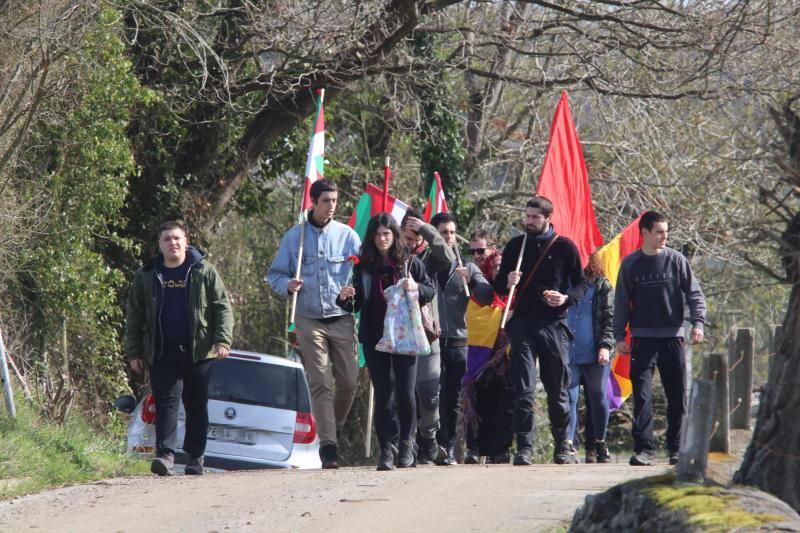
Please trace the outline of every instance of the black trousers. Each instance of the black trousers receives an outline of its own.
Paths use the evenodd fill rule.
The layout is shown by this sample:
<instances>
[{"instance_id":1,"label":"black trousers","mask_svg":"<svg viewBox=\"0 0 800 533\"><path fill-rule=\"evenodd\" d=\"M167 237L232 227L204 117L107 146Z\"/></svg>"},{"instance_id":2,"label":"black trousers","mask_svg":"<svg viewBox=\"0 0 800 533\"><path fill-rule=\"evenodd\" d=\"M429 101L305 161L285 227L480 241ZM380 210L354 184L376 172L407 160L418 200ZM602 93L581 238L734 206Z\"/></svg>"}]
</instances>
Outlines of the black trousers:
<instances>
[{"instance_id":1,"label":"black trousers","mask_svg":"<svg viewBox=\"0 0 800 533\"><path fill-rule=\"evenodd\" d=\"M415 396L417 357L380 352L365 345L363 347L365 360L374 389L374 411L376 431L381 448L390 442L396 444L400 441L411 440L416 426L416 405ZM397 405L397 416L395 416L394 401Z\"/></svg>"},{"instance_id":2,"label":"black trousers","mask_svg":"<svg viewBox=\"0 0 800 533\"><path fill-rule=\"evenodd\" d=\"M462 382L467 366L467 346L449 346L444 342L440 340L441 352L440 399L440 419L441 425L437 435L437 439L440 445L448 449L453 445L456 433Z\"/></svg>"},{"instance_id":3,"label":"black trousers","mask_svg":"<svg viewBox=\"0 0 800 533\"><path fill-rule=\"evenodd\" d=\"M476 431L468 431L466 437L468 449L478 449L481 456L496 457L508 451L513 439L512 423L513 415L513 390L504 377L493 373L483 377L475 385L475 409L479 419Z\"/></svg>"},{"instance_id":4,"label":"black trousers","mask_svg":"<svg viewBox=\"0 0 800 533\"><path fill-rule=\"evenodd\" d=\"M686 374L686 366L684 340L679 336L669 338L634 338L632 342L631 363L631 375L634 404L634 417L632 433L635 453L649 452L654 453L656 449L656 441L653 436L652 397L652 382L654 369L658 368L667 399L667 422L666 445L669 452L678 452L680 445L681 427L685 410Z\"/></svg>"},{"instance_id":5,"label":"black trousers","mask_svg":"<svg viewBox=\"0 0 800 533\"><path fill-rule=\"evenodd\" d=\"M548 412L552 435L557 446L565 441L569 420L568 386L570 382L570 375L568 365L568 346L573 335L565 323L559 320L539 320L522 315L512 317L506 328L511 346L510 359L510 378L514 392L514 400L513 429L516 435L518 449L532 448L535 431L534 408L537 357L539 363L541 380L547 395Z\"/></svg>"},{"instance_id":6,"label":"black trousers","mask_svg":"<svg viewBox=\"0 0 800 533\"><path fill-rule=\"evenodd\" d=\"M186 415L185 435L182 448L191 457L199 457L203 455L206 447L208 427L208 389L213 363L212 359L194 363L190 352L172 351L155 360L150 369L150 378L156 406L156 449L158 454L174 453L177 448L177 421L180 404L182 399Z\"/></svg>"}]
</instances>

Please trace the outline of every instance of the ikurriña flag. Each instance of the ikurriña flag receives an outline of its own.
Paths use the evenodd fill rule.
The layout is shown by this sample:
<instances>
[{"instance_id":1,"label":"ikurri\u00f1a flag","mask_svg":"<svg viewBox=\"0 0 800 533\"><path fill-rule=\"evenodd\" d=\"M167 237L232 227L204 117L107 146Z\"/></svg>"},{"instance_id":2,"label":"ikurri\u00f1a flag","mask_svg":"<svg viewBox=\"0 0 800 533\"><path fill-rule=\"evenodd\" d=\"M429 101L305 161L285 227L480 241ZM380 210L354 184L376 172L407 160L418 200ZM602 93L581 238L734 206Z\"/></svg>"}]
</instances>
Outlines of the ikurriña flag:
<instances>
[{"instance_id":1,"label":"ikurri\u00f1a flag","mask_svg":"<svg viewBox=\"0 0 800 533\"><path fill-rule=\"evenodd\" d=\"M434 172L434 179L432 182L427 202L423 214L423 220L429 224L432 217L439 213L445 213L449 211L442 185L440 176L438 172Z\"/></svg>"},{"instance_id":2,"label":"ikurri\u00f1a flag","mask_svg":"<svg viewBox=\"0 0 800 533\"><path fill-rule=\"evenodd\" d=\"M366 228L370 218L384 211L390 213L399 225L409 206L403 202L394 198L390 195L384 195L384 191L371 183L366 186L365 191L360 198L355 210L348 221L348 225L353 228L363 241L366 232ZM381 209L385 197L386 203L385 209Z\"/></svg>"},{"instance_id":3,"label":"ikurri\u00f1a flag","mask_svg":"<svg viewBox=\"0 0 800 533\"><path fill-rule=\"evenodd\" d=\"M312 202L310 196L310 187L316 180L324 178L324 148L325 128L323 103L324 97L324 89L320 89L317 104L317 110L314 125L314 131L310 143L305 172L304 193L301 211L304 211L312 207Z\"/></svg>"}]
</instances>

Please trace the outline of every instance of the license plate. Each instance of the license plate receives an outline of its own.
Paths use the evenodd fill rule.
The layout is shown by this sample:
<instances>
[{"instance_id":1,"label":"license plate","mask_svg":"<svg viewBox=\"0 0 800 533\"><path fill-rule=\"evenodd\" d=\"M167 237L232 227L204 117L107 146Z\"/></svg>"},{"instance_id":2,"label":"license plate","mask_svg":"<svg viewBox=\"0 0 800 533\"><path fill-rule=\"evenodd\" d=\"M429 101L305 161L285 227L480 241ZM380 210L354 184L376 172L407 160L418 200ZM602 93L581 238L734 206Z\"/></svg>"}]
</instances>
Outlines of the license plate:
<instances>
[{"instance_id":1,"label":"license plate","mask_svg":"<svg viewBox=\"0 0 800 533\"><path fill-rule=\"evenodd\" d=\"M221 441L241 443L242 444L255 444L256 440L255 431L242 429L213 426L209 426L207 436L208 439Z\"/></svg>"}]
</instances>

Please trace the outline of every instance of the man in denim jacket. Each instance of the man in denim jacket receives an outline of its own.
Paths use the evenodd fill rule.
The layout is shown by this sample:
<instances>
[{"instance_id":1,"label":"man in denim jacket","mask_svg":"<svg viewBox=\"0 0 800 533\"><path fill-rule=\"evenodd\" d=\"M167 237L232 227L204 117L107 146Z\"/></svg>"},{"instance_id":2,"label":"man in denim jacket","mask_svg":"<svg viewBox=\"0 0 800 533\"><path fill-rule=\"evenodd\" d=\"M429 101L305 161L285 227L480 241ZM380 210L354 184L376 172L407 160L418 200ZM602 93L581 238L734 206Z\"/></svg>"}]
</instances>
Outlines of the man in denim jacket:
<instances>
[{"instance_id":1,"label":"man in denim jacket","mask_svg":"<svg viewBox=\"0 0 800 533\"><path fill-rule=\"evenodd\" d=\"M267 280L274 292L283 297L289 297L297 291L296 332L311 390L313 414L316 420L320 439L320 457L324 468L338 468L337 433L344 425L355 395L358 370L354 318L335 303L342 286L346 284L352 266L348 262L348 256L359 254L360 238L349 226L333 220L338 194L335 183L322 178L312 184L310 191L313 207L304 223L294 226L283 237L277 254L269 270ZM294 280L301 232L305 231L304 246L300 279Z\"/></svg>"}]
</instances>

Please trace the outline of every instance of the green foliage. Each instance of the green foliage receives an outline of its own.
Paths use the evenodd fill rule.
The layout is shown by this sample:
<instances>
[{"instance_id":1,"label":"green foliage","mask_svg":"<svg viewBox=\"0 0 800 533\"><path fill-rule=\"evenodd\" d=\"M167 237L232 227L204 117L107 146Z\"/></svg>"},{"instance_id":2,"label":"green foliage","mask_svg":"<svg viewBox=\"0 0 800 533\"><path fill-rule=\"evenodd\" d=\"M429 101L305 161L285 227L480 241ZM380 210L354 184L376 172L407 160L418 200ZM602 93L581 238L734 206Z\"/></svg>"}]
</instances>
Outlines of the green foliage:
<instances>
[{"instance_id":1,"label":"green foliage","mask_svg":"<svg viewBox=\"0 0 800 533\"><path fill-rule=\"evenodd\" d=\"M453 95L454 93L442 72L426 72L419 77L418 91L424 116L424 125L420 132L419 149L420 168L426 193L429 191L435 170L439 172L450 210L454 213L461 226L465 226L468 219L468 213L471 206L464 193L467 176L465 165L467 154L464 144L464 132L462 122L456 114L457 102ZM414 52L423 58L434 58L436 43L434 35L430 33L414 33Z\"/></svg>"},{"instance_id":2,"label":"green foliage","mask_svg":"<svg viewBox=\"0 0 800 533\"><path fill-rule=\"evenodd\" d=\"M101 436L80 416L73 416L64 427L42 420L28 404L22 403L18 405L17 418L0 417L0 500L49 488L81 483L111 477L144 474L149 472L147 461L126 453L122 438Z\"/></svg>"},{"instance_id":3,"label":"green foliage","mask_svg":"<svg viewBox=\"0 0 800 533\"><path fill-rule=\"evenodd\" d=\"M66 105L65 116L57 120L44 120L36 125L33 145L43 147L39 157L47 163L46 170L27 192L32 201L44 192L51 201L41 235L24 256L25 281L41 351L59 354L62 361L69 357L73 378L91 385L87 392L106 398L122 387L125 378L120 359L119 327L122 316L117 294L127 285L123 273L109 265L106 258L111 250L133 251L133 243L114 231L127 191L128 181L136 172L126 131L132 106L138 102L146 103L154 101L152 93L141 88L133 75L114 11L104 11L87 33L81 54L67 57L68 67L75 72L74 103L53 102L54 106ZM62 333L65 326L67 334L67 354L63 349Z\"/></svg>"}]
</instances>

